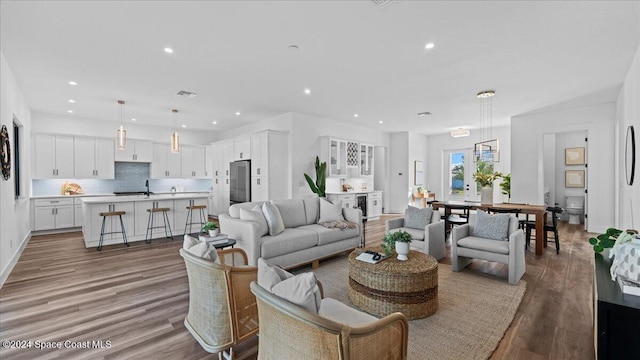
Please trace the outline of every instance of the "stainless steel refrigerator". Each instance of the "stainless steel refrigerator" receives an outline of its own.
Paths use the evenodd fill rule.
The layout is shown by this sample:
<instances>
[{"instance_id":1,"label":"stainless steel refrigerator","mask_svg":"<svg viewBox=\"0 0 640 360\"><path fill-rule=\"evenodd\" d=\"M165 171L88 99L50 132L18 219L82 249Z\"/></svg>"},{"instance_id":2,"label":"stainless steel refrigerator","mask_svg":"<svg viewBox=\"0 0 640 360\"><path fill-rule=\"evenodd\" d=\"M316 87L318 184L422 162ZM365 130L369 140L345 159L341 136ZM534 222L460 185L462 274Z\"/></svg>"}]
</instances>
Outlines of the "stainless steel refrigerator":
<instances>
[{"instance_id":1,"label":"stainless steel refrigerator","mask_svg":"<svg viewBox=\"0 0 640 360\"><path fill-rule=\"evenodd\" d=\"M251 201L251 179L250 160L244 160L242 161L235 161L230 163L230 200L231 204L247 202Z\"/></svg>"}]
</instances>

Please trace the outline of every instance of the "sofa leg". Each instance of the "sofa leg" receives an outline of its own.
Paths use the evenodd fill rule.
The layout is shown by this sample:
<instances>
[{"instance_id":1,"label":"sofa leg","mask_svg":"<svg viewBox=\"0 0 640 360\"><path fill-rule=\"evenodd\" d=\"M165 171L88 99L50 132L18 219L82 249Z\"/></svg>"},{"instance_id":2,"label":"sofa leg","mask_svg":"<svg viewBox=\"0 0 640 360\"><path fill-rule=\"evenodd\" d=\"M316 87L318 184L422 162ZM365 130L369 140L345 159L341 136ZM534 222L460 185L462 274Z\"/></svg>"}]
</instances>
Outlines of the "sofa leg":
<instances>
[{"instance_id":1,"label":"sofa leg","mask_svg":"<svg viewBox=\"0 0 640 360\"><path fill-rule=\"evenodd\" d=\"M312 263L312 269L318 269L319 267L319 260L313 260Z\"/></svg>"}]
</instances>

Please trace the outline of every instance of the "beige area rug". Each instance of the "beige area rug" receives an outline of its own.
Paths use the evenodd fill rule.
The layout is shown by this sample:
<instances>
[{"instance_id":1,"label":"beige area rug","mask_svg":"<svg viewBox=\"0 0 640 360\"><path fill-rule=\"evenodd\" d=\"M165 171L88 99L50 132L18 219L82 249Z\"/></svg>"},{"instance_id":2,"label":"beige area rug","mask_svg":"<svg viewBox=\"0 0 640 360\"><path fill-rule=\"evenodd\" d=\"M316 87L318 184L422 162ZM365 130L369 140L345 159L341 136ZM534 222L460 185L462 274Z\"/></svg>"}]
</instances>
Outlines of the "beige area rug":
<instances>
[{"instance_id":1,"label":"beige area rug","mask_svg":"<svg viewBox=\"0 0 640 360\"><path fill-rule=\"evenodd\" d=\"M440 360L451 359L488 359L498 345L513 319L526 290L526 283L521 280L517 286L508 285L507 280L466 269L462 272L453 272L450 265L439 264L439 280L438 289L439 307L435 314L427 318L409 321L408 359L436 359ZM346 255L321 263L320 268L314 271L317 277L323 284L325 297L330 297L356 308L348 299L348 263ZM295 272L297 273L309 271L309 267Z\"/></svg>"}]
</instances>

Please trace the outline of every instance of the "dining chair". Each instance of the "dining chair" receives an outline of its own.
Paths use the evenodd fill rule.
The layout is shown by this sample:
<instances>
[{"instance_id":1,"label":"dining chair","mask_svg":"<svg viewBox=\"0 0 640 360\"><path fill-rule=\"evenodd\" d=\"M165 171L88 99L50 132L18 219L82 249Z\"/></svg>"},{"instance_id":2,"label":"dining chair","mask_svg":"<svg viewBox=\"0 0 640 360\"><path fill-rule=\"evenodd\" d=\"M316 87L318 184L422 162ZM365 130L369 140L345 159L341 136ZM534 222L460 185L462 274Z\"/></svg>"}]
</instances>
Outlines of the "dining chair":
<instances>
[{"instance_id":1,"label":"dining chair","mask_svg":"<svg viewBox=\"0 0 640 360\"><path fill-rule=\"evenodd\" d=\"M554 235L554 239L556 247L556 253L559 254L560 246L559 238L558 233L558 214L561 214L564 210L560 207L547 207L547 211L551 214L551 223L545 223L544 230L548 232L552 232ZM526 247L528 247L530 243L531 235L531 230L536 228L535 221L526 221ZM537 238L538 234L536 234L536 242ZM549 239L547 236L547 241Z\"/></svg>"},{"instance_id":2,"label":"dining chair","mask_svg":"<svg viewBox=\"0 0 640 360\"><path fill-rule=\"evenodd\" d=\"M445 219L445 231L450 232L452 227L454 226L467 224L469 221L469 213L471 206L467 205L449 204L445 204L445 213L449 214Z\"/></svg>"}]
</instances>

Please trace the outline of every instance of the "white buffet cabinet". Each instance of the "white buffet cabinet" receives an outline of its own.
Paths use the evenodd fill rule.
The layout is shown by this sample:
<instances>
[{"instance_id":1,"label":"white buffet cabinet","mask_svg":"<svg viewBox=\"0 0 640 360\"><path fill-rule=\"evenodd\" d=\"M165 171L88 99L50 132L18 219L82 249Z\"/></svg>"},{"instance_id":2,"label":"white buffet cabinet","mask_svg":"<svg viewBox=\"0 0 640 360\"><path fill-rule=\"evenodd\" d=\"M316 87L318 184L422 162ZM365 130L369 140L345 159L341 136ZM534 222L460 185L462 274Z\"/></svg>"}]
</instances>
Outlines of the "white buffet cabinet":
<instances>
[{"instance_id":1,"label":"white buffet cabinet","mask_svg":"<svg viewBox=\"0 0 640 360\"><path fill-rule=\"evenodd\" d=\"M370 220L378 219L382 213L382 191L367 191L365 192L327 192L327 199L332 202L340 200L343 208L358 208L358 204L357 200L358 196L366 196L366 215L362 218Z\"/></svg>"},{"instance_id":2,"label":"white buffet cabinet","mask_svg":"<svg viewBox=\"0 0 640 360\"><path fill-rule=\"evenodd\" d=\"M83 198L82 210L84 219L82 229L86 248L97 247L99 242L102 222L101 212L116 211L126 211L122 218L127 236L129 242L144 240L146 232L149 214L146 210L153 207L167 207L171 209L168 215L171 228L174 236L183 234L187 212L186 207L190 205L207 205L209 195L205 193L196 194L192 193L178 193L172 194L121 196L104 196ZM105 232L119 231L121 227L117 216L107 217ZM123 243L121 234L117 233L104 236L104 245ZM154 226L163 226L162 213L155 213L154 218ZM154 229L151 238L160 238L165 237L164 229ZM193 214L194 221L199 221L199 211L194 209ZM194 225L193 232L199 232L198 225ZM205 208L205 217L208 212Z\"/></svg>"}]
</instances>

